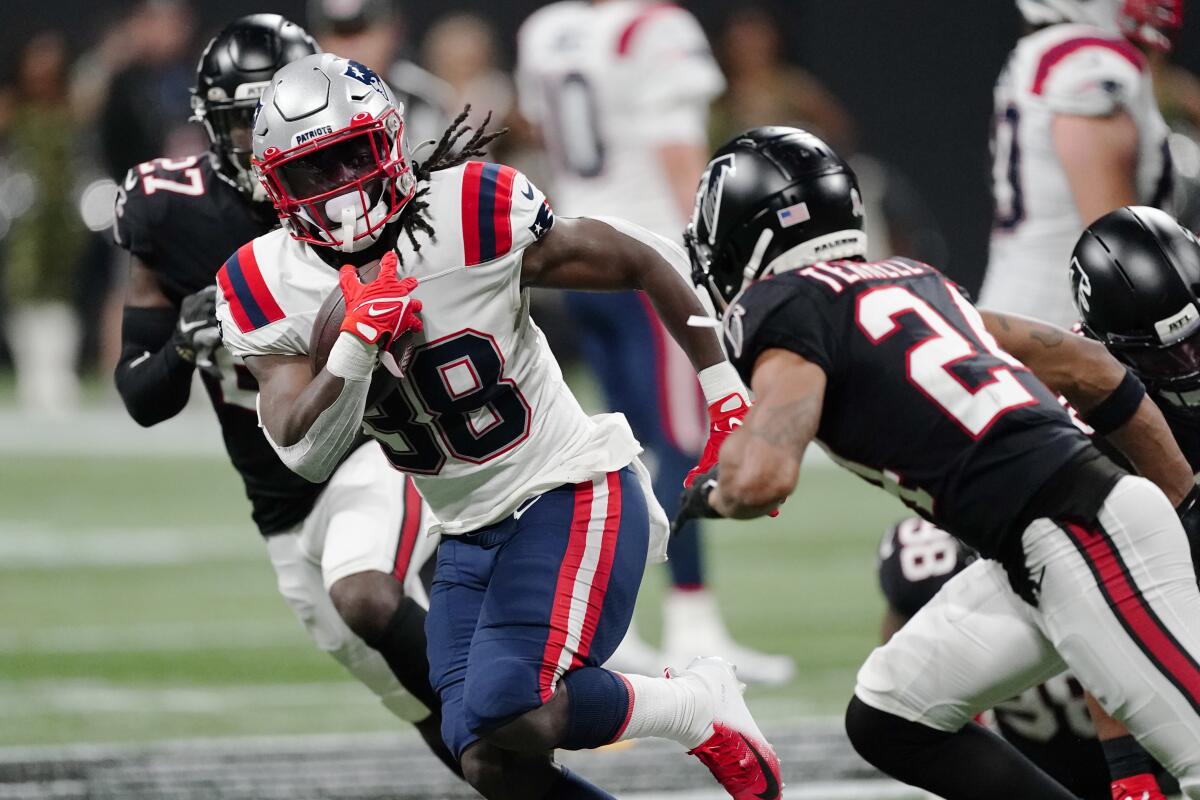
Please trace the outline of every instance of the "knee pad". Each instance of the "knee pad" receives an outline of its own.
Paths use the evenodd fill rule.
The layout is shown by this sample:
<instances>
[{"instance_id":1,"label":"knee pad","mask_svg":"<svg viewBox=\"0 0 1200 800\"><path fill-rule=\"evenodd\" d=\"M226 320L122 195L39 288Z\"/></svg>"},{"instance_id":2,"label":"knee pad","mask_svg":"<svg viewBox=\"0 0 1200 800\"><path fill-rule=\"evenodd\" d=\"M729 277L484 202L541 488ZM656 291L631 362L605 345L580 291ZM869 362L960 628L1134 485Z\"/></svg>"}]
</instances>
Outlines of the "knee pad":
<instances>
[{"instance_id":1,"label":"knee pad","mask_svg":"<svg viewBox=\"0 0 1200 800\"><path fill-rule=\"evenodd\" d=\"M469 671L465 682L463 702L464 706L464 720L468 731L476 735L483 735L540 706L541 700L537 690L536 674L531 682L527 674L528 670L518 659L501 659L480 669Z\"/></svg>"}]
</instances>

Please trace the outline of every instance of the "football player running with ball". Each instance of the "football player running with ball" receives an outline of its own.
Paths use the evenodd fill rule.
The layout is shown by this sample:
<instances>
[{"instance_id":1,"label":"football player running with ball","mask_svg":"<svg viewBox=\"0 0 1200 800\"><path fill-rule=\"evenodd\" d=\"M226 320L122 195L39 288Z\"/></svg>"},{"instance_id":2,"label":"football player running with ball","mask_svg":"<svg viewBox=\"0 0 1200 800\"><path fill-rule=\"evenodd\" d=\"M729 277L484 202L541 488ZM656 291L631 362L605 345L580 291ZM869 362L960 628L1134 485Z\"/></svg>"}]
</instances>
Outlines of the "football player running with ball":
<instances>
[{"instance_id":1,"label":"football player running with ball","mask_svg":"<svg viewBox=\"0 0 1200 800\"><path fill-rule=\"evenodd\" d=\"M1043 324L1004 315L981 316L954 285L929 265L902 258L867 264L856 178L824 142L796 129L768 128L747 132L717 152L701 185L688 238L697 281L724 310L725 343L736 367L755 392L756 405L722 447L719 466L685 494L684 513L745 519L770 513L793 491L804 451L815 438L838 464L897 495L924 517L961 538L984 556L957 576L864 664L845 720L850 740L866 759L893 776L950 800L1071 799L1072 795L1000 738L970 723L975 715L1068 668L1179 780L1190 797L1200 798L1200 598L1186 536L1172 504L1184 501L1192 488L1191 471L1153 402L1128 390L1122 369L1097 345L1097 369L1056 378L1050 366L1035 367L1089 417L1134 407L1110 437L1147 478L1131 476L1103 456L1073 424L1053 392L996 341L1036 356L1054 350Z\"/></svg>"},{"instance_id":2,"label":"football player running with ball","mask_svg":"<svg viewBox=\"0 0 1200 800\"><path fill-rule=\"evenodd\" d=\"M358 437L320 483L306 482L282 464L258 426L255 405L258 386L240 360L220 345L215 310L214 273L242 243L275 227L277 220L261 186L249 170L251 116L262 91L277 67L318 51L315 42L303 29L275 14L257 14L235 20L208 44L198 68L192 106L211 140L210 152L183 159L160 159L133 167L120 190L115 209L115 242L132 255L122 331L123 350L114 379L130 415L142 426L153 426L178 414L187 403L197 367L220 424L229 458L240 474L282 594L316 644L374 692L392 713L415 724L438 757L454 769L456 765L440 738L439 701L429 682L423 621L428 600L418 572L437 544L423 533L431 522L414 487L394 471L376 445Z\"/></svg>"},{"instance_id":3,"label":"football player running with ball","mask_svg":"<svg viewBox=\"0 0 1200 800\"><path fill-rule=\"evenodd\" d=\"M431 679L442 700L443 735L471 784L487 798L610 798L609 794L554 764L552 750L594 748L617 740L653 736L677 740L701 760L734 798L773 800L782 792L778 761L748 712L732 667L716 658L702 658L669 677L628 676L601 668L626 631L646 563L665 554L667 519L653 498L635 439L620 414L588 418L568 389L540 331L527 314L529 286L644 291L693 363L708 400L724 411L748 407L745 390L712 331L686 325L704 309L679 270L687 265L683 250L631 223L610 219L556 219L543 195L525 176L505 166L469 160L494 138L483 126L467 139L462 115L418 162L408 160L402 114L385 83L367 66L326 54L303 58L278 71L262 97L253 132L254 164L285 225L245 246L219 273L218 313L226 346L243 359L260 384L260 422L283 461L310 480L324 479L365 424L397 469L409 473L439 521L442 535L427 622ZM336 337L327 337L324 301L339 290L346 309ZM717 436L706 451L710 464L721 441ZM355 272L377 270L368 284Z\"/></svg>"}]
</instances>

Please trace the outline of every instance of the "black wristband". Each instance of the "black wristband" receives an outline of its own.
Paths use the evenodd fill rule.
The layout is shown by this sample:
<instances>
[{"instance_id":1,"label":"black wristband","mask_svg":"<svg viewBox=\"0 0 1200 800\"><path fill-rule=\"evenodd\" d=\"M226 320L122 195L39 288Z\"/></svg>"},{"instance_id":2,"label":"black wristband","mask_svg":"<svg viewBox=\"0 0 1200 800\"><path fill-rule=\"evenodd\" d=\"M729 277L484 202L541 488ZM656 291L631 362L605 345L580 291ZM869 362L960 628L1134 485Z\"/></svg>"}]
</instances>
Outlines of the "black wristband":
<instances>
[{"instance_id":1,"label":"black wristband","mask_svg":"<svg viewBox=\"0 0 1200 800\"><path fill-rule=\"evenodd\" d=\"M1105 436L1119 428L1131 419L1136 412L1146 394L1146 389L1140 380L1132 371L1126 370L1126 374L1116 389L1098 405L1086 414L1080 416L1098 435Z\"/></svg>"}]
</instances>

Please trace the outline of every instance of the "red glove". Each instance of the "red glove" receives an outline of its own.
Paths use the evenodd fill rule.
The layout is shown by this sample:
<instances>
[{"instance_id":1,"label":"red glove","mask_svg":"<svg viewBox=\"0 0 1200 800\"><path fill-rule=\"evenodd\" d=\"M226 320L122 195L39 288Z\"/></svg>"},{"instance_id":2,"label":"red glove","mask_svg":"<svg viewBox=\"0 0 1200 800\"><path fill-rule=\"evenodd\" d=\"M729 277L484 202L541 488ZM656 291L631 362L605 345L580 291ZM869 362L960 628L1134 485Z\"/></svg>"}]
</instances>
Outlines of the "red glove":
<instances>
[{"instance_id":1,"label":"red glove","mask_svg":"<svg viewBox=\"0 0 1200 800\"><path fill-rule=\"evenodd\" d=\"M732 393L709 405L708 410L710 421L710 433L698 465L689 471L684 482L684 487L690 487L698 477L708 472L717 464L720 449L726 438L737 427L741 425L743 419L750 409L750 405L745 396L740 393Z\"/></svg>"},{"instance_id":2,"label":"red glove","mask_svg":"<svg viewBox=\"0 0 1200 800\"><path fill-rule=\"evenodd\" d=\"M354 267L347 264L341 268L339 278L340 286L346 302L346 311L340 330L349 333L370 345L385 349L403 335L410 332L419 332L424 328L418 315L422 306L421 301L409 296L418 283L415 278L398 279L396 274L397 258L392 251L382 258L378 276L366 285L361 282Z\"/></svg>"}]
</instances>

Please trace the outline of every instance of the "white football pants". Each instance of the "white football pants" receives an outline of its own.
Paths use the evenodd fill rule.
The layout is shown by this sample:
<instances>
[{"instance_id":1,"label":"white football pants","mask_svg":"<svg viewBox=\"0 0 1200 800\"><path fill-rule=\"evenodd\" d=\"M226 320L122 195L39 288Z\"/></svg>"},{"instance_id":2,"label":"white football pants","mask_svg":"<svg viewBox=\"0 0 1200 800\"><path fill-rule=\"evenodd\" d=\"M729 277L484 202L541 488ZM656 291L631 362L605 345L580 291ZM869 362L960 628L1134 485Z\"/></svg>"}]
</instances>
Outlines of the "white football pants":
<instances>
[{"instance_id":1,"label":"white football pants","mask_svg":"<svg viewBox=\"0 0 1200 800\"><path fill-rule=\"evenodd\" d=\"M1004 569L995 561L979 560L950 581L893 639L873 652L859 672L855 693L861 701L879 710L944 731L956 731L976 715L1069 668L1110 714L1126 724L1141 744L1178 778L1189 798L1200 799L1200 597L1187 539L1168 500L1155 486L1142 478L1124 477L1117 483L1098 513L1098 526L1036 519L1022 535L1027 569L1040 588L1037 609L1024 602L1013 590Z\"/></svg>"},{"instance_id":2,"label":"white football pants","mask_svg":"<svg viewBox=\"0 0 1200 800\"><path fill-rule=\"evenodd\" d=\"M328 653L380 698L384 706L402 719L418 723L428 717L430 710L401 686L382 656L349 629L334 607L327 588L345 576L371 570L395 574L403 582L405 593L426 608L429 600L419 577L420 568L436 549L438 538L425 535L432 518L405 475L393 469L376 443L369 442L359 447L334 473L308 517L293 530L268 537L265 544L283 596L319 649Z\"/></svg>"}]
</instances>

